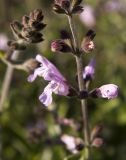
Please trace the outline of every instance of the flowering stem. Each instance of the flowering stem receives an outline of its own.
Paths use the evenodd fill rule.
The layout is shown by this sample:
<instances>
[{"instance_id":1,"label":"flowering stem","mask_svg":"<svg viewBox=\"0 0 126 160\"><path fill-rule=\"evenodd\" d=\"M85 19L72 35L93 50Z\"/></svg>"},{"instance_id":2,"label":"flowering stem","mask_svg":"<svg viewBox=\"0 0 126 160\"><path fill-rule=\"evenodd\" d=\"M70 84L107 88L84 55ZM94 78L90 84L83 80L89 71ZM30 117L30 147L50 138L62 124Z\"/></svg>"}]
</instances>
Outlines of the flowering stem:
<instances>
[{"instance_id":1,"label":"flowering stem","mask_svg":"<svg viewBox=\"0 0 126 160\"><path fill-rule=\"evenodd\" d=\"M5 100L6 100L10 85L13 74L14 67L12 66L14 65L8 64L7 69L5 75L4 81L2 87L1 93L0 104L0 113L2 113L3 112L3 108ZM19 54L19 53L17 50L16 53L15 51L13 55L12 53L12 60L16 60L18 58Z\"/></svg>"},{"instance_id":2,"label":"flowering stem","mask_svg":"<svg viewBox=\"0 0 126 160\"><path fill-rule=\"evenodd\" d=\"M82 57L78 49L79 47L76 34L75 28L72 17L70 14L68 17L70 27L72 34L74 46L76 48L74 48L76 53L75 54L76 62L77 66L78 82L79 87L79 91L82 91L87 88L86 87L84 84L83 77L83 66ZM84 151L83 159L84 158L86 160L90 160L91 158L90 143L90 136L89 129L88 120L87 105L87 101L84 99L81 100L82 114L83 118L84 130L84 138L86 149L85 147L86 151L86 156Z\"/></svg>"},{"instance_id":3,"label":"flowering stem","mask_svg":"<svg viewBox=\"0 0 126 160\"><path fill-rule=\"evenodd\" d=\"M74 23L73 22L72 15L69 15L68 18L69 23L72 35L73 39L74 46L75 48L73 49L77 49L78 45L77 36L75 29Z\"/></svg>"}]
</instances>

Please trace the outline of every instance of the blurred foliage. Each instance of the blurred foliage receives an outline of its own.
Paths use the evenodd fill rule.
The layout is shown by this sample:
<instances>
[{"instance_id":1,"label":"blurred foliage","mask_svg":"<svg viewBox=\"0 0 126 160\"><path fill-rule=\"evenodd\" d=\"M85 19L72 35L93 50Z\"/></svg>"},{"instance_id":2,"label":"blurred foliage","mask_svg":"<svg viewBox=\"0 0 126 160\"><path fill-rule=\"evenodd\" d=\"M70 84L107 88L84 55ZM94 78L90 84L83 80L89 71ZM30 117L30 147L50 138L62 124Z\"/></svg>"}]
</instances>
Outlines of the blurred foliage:
<instances>
[{"instance_id":1,"label":"blurred foliage","mask_svg":"<svg viewBox=\"0 0 126 160\"><path fill-rule=\"evenodd\" d=\"M96 45L96 49L94 53L90 54L84 56L84 64L86 65L92 56L92 54L96 56L97 64L95 78L90 88L94 88L103 84L110 83L114 83L118 85L120 89L120 94L118 98L110 101L95 99L89 99L88 104L90 123L91 128L98 123L103 123L104 125L103 136L105 141L105 145L99 149L94 148L93 153L94 160L126 160L126 140L125 136L126 132L126 78L126 21L125 22L126 14L126 5L125 0L118 0L123 6L125 10L107 11L105 10L104 6L109 0L101 0L95 1L90 0L82 2L85 4L91 5L94 9L96 17L96 25L94 28L97 34L95 41ZM66 150L64 146L58 143L59 136L63 133L81 136L80 132L76 132L69 127L65 127L60 125L56 122L54 113L50 110L46 110L43 105L39 102L38 97L43 90L45 83L41 78L39 78L31 84L27 82L28 75L21 71L15 71L7 99L4 106L6 110L0 117L0 146L1 159L6 160L51 160L60 160L67 155L71 154ZM51 53L50 48L50 42L55 39L59 39L59 30L69 28L67 20L64 16L60 16L53 13L51 8L52 6L53 0L0 0L0 32L6 34L11 39L12 35L9 24L12 20L20 20L23 15L27 14L32 10L38 8L42 8L45 16L44 21L47 25L46 29L44 31L44 35L45 41L37 45L29 46L26 52L21 54L21 59L26 59L29 57L35 57L36 53L41 53L50 59L69 80L73 85L77 85L75 79L76 67L74 59L70 55L60 54L59 55ZM81 123L81 109L79 103L73 99L67 99L63 97L54 96L54 103L52 107L54 107L60 117L64 117L71 118L80 123L80 128L82 128ZM88 29L82 23L76 15L75 20L77 27L77 32L80 40L82 39ZM6 66L1 62L0 67L0 87L1 87L6 70Z\"/></svg>"}]
</instances>

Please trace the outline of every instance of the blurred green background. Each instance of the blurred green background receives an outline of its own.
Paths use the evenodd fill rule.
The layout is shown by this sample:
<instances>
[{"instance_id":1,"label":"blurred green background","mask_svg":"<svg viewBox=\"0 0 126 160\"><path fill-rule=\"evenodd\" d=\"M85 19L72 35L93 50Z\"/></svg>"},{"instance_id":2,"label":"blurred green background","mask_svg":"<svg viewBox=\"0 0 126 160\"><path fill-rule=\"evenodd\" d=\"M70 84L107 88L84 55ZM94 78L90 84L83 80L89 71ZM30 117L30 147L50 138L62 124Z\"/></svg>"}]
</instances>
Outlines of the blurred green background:
<instances>
[{"instance_id":1,"label":"blurred green background","mask_svg":"<svg viewBox=\"0 0 126 160\"><path fill-rule=\"evenodd\" d=\"M79 39L81 41L88 29L93 28L97 33L95 40L96 46L94 53L84 55L84 64L86 65L91 57L95 55L97 61L95 78L90 88L100 87L102 84L113 83L118 85L120 89L120 93L118 99L110 100L89 99L88 103L90 126L92 128L98 123L104 123L104 129L102 135L105 141L104 146L98 149L94 149L93 154L93 160L126 160L126 82L126 4L125 0L99 0L95 1L91 0L85 0L83 3L84 6L88 5L92 8L96 22L91 26L84 24L78 16L75 16L75 22ZM46 110L43 105L39 102L38 97L41 93L46 83L42 78L39 78L34 82L30 84L27 81L28 74L24 73L25 72L15 70L9 92L4 106L6 110L3 114L0 115L0 152L1 160L61 160L66 156L70 154L65 148L64 146L57 143L61 133L64 133L82 137L81 130L77 132L69 127L59 125L55 120L55 113L51 110ZM77 86L75 78L76 72L76 65L74 59L71 55L61 54L57 55L50 51L50 42L55 39L59 39L59 32L63 29L69 29L67 18L64 16L57 15L52 12L52 6L53 0L0 0L0 33L5 34L9 39L13 39L13 36L9 26L10 22L14 20L19 20L20 22L22 16L37 8L41 8L43 10L44 18L44 22L48 25L43 31L45 41L39 44L29 46L25 53L21 54L20 58L24 60L30 57L34 57L38 52L49 58L73 85ZM51 108L55 108L59 116L63 118L65 117L73 119L80 123L80 128L82 128L81 123L81 109L78 101L73 99L68 99L64 97L54 96L54 103ZM6 65L0 62L0 87L1 89L6 69Z\"/></svg>"}]
</instances>

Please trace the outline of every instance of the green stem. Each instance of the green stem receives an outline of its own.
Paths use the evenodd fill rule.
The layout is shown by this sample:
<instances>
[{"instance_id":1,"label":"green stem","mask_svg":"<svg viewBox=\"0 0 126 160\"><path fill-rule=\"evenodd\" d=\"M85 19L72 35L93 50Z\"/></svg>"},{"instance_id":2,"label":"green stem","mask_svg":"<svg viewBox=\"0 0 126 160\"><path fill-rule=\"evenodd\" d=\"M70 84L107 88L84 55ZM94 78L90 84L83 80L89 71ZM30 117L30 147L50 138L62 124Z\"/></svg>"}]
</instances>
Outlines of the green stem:
<instances>
[{"instance_id":1,"label":"green stem","mask_svg":"<svg viewBox=\"0 0 126 160\"><path fill-rule=\"evenodd\" d=\"M1 91L0 106L0 113L2 113L4 109L4 104L7 97L10 86L10 85L12 78L14 69L13 65L9 64L8 63L7 69L5 75L5 76L2 87ZM12 53L12 60L17 60L18 59L19 53L17 50L13 55Z\"/></svg>"},{"instance_id":2,"label":"green stem","mask_svg":"<svg viewBox=\"0 0 126 160\"><path fill-rule=\"evenodd\" d=\"M82 58L80 52L78 52L79 45L78 44L77 37L76 33L75 28L72 17L70 14L68 17L70 27L72 34L73 41L74 45L75 49L74 47L76 53L75 57L76 59L77 69L78 79L79 91L82 91L87 88L86 87L84 84L83 77L83 65ZM91 158L90 143L90 135L89 131L88 118L87 103L88 102L84 99L81 100L82 114L83 118L84 132L83 130L84 134L84 138L86 149L86 156L85 158L83 157L85 160L90 160Z\"/></svg>"}]
</instances>

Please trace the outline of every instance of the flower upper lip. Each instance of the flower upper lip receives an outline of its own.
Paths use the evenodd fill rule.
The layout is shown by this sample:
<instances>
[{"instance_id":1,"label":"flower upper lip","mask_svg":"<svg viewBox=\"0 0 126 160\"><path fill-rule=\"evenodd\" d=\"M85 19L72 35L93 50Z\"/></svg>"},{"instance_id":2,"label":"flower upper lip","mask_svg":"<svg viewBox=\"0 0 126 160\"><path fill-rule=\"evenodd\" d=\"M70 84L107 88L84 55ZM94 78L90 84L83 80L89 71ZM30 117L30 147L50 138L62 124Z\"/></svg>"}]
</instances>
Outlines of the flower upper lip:
<instances>
[{"instance_id":1,"label":"flower upper lip","mask_svg":"<svg viewBox=\"0 0 126 160\"><path fill-rule=\"evenodd\" d=\"M51 80L55 80L56 81L60 79L60 80L65 81L67 80L61 75L61 74L55 66L44 57L39 55L37 55L36 58L36 60L40 62L41 63L40 68L44 71L41 73L43 73L42 77L46 80L51 81Z\"/></svg>"}]
</instances>

